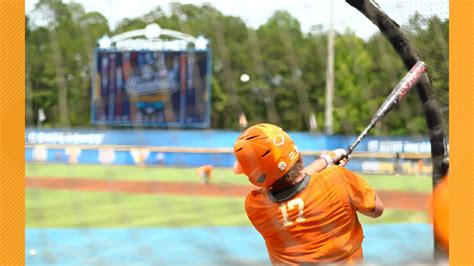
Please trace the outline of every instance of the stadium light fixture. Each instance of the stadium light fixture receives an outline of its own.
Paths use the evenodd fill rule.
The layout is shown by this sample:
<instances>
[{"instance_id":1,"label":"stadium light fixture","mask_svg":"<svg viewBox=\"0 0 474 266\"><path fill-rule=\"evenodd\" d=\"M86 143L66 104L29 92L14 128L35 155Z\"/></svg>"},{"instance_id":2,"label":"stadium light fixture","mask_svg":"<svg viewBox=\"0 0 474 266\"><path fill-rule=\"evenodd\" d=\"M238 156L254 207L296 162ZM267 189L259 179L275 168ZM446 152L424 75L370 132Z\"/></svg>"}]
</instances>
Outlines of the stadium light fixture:
<instances>
[{"instance_id":1,"label":"stadium light fixture","mask_svg":"<svg viewBox=\"0 0 474 266\"><path fill-rule=\"evenodd\" d=\"M159 38L161 34L161 28L158 24L154 23L147 25L144 30L144 34L147 39L152 39Z\"/></svg>"},{"instance_id":2,"label":"stadium light fixture","mask_svg":"<svg viewBox=\"0 0 474 266\"><path fill-rule=\"evenodd\" d=\"M195 46L196 49L201 50L205 50L207 48L208 44L208 40L206 39L201 35L199 36L198 36L194 42Z\"/></svg>"},{"instance_id":3,"label":"stadium light fixture","mask_svg":"<svg viewBox=\"0 0 474 266\"><path fill-rule=\"evenodd\" d=\"M112 43L111 42L110 37L109 39L108 35L104 35L103 37L99 39L98 44L99 42L99 47L105 49L106 49L110 48Z\"/></svg>"}]
</instances>

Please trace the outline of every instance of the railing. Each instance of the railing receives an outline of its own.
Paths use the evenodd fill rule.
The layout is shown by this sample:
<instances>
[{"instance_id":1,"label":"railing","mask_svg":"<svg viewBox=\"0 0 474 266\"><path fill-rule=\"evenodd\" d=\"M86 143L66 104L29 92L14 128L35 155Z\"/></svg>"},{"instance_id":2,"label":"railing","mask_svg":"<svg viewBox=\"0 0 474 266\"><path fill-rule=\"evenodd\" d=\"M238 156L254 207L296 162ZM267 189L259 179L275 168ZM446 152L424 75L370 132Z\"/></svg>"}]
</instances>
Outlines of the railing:
<instances>
[{"instance_id":1,"label":"railing","mask_svg":"<svg viewBox=\"0 0 474 266\"><path fill-rule=\"evenodd\" d=\"M233 154L233 148L211 148L189 147L180 147L160 146L161 147L152 146L119 145L77 145L55 144L26 144L25 148L33 149L39 146L49 149L65 149L73 147L83 150L99 150L103 149L119 151L142 150L146 150L150 152L175 153L205 153L214 154L218 153L229 154ZM395 159L397 155L396 153L382 153L366 152L362 151L358 152L356 151L350 155L354 158ZM419 159L427 159L431 158L431 153L397 153L400 159L414 160ZM303 156L318 156L325 151L311 150L303 150L305 151L300 151Z\"/></svg>"}]
</instances>

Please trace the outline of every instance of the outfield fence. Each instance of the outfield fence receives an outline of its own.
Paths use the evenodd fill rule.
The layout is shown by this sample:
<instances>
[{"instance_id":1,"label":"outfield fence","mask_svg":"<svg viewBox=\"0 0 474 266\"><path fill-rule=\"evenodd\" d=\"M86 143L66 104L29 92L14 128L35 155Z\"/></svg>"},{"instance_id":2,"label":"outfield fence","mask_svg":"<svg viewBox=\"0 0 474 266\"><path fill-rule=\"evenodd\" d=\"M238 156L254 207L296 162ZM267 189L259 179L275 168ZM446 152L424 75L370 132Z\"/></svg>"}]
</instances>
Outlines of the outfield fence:
<instances>
[{"instance_id":1,"label":"outfield fence","mask_svg":"<svg viewBox=\"0 0 474 266\"><path fill-rule=\"evenodd\" d=\"M164 166L197 167L210 164L216 167L232 167L235 160L232 148L210 148L188 147L165 147L120 145L74 145L52 144L26 144L25 149L25 158L26 162L47 163L123 165L152 166ZM430 153L389 153L355 152L352 156L351 162L347 167L352 170L367 173L390 173L428 175L431 173ZM304 162L308 163L319 157L323 150L305 150L301 152Z\"/></svg>"}]
</instances>

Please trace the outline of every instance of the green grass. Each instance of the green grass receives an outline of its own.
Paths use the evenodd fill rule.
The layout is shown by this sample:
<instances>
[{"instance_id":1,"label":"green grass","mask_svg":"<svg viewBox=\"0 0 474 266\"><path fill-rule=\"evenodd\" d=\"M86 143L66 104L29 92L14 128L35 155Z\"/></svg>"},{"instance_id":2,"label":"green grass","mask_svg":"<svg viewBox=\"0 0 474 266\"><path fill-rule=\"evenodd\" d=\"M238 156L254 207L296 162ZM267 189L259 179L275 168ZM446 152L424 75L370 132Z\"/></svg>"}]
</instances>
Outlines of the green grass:
<instances>
[{"instance_id":1,"label":"green grass","mask_svg":"<svg viewBox=\"0 0 474 266\"><path fill-rule=\"evenodd\" d=\"M170 181L193 182L199 182L200 178L196 174L196 168L149 167L125 166L82 165L50 164L31 164L26 164L26 176L31 177L71 177L97 179L116 180L151 180ZM431 177L400 176L383 175L361 175L377 190L413 191L426 192L432 192ZM233 175L230 169L218 168L213 171L213 177L211 182L218 183L225 183L246 185L250 184L244 175Z\"/></svg>"},{"instance_id":2,"label":"green grass","mask_svg":"<svg viewBox=\"0 0 474 266\"><path fill-rule=\"evenodd\" d=\"M432 192L432 181L431 177L425 176L420 177L416 176L404 175L397 176L393 175L365 175L361 174L368 182L371 186L377 190L407 191L422 192Z\"/></svg>"},{"instance_id":3,"label":"green grass","mask_svg":"<svg viewBox=\"0 0 474 266\"><path fill-rule=\"evenodd\" d=\"M226 198L181 196L128 194L116 192L98 192L34 189L26 189L26 227L135 227L158 226L174 226L178 227L201 226L250 225L243 207L243 198ZM40 164L26 164L26 173L27 177L70 177L111 180L149 180L195 182L199 182L200 178L196 175L195 168L185 168L118 166L84 165ZM416 191L431 192L431 179L427 177L419 178L412 176L369 175L365 177L376 190ZM427 222L427 213L419 211L386 210L382 218L374 219L360 215L361 222L365 224L378 223ZM249 185L246 176L234 176L229 169L215 169L212 182Z\"/></svg>"},{"instance_id":4,"label":"green grass","mask_svg":"<svg viewBox=\"0 0 474 266\"><path fill-rule=\"evenodd\" d=\"M359 219L362 224L370 224L391 223L425 223L429 222L428 213L422 211L402 210L397 210L385 209L383 215L376 219L362 215L359 215Z\"/></svg>"},{"instance_id":5,"label":"green grass","mask_svg":"<svg viewBox=\"0 0 474 266\"><path fill-rule=\"evenodd\" d=\"M200 178L196 173L196 168L151 167L125 166L83 165L49 164L26 164L26 177L40 177L44 176L51 177L70 177L96 179L117 180L151 180L168 181L191 182L200 182ZM212 181L221 183L242 184L250 184L244 175L239 176L233 175L231 169L222 169L218 168L213 171Z\"/></svg>"},{"instance_id":6,"label":"green grass","mask_svg":"<svg viewBox=\"0 0 474 266\"><path fill-rule=\"evenodd\" d=\"M244 199L232 198L192 197L129 194L110 192L75 192L59 190L27 189L26 196L26 227L136 227L159 226L173 226L178 227L201 226L250 225L244 210Z\"/></svg>"},{"instance_id":7,"label":"green grass","mask_svg":"<svg viewBox=\"0 0 474 266\"><path fill-rule=\"evenodd\" d=\"M224 198L181 196L144 195L118 193L114 192L94 192L35 189L26 189L26 227L153 227L157 226L186 227L209 226L226 226L251 225L244 211L244 198ZM374 219L359 215L362 224L385 223L427 222L427 213L416 211L386 210L382 218Z\"/></svg>"}]
</instances>

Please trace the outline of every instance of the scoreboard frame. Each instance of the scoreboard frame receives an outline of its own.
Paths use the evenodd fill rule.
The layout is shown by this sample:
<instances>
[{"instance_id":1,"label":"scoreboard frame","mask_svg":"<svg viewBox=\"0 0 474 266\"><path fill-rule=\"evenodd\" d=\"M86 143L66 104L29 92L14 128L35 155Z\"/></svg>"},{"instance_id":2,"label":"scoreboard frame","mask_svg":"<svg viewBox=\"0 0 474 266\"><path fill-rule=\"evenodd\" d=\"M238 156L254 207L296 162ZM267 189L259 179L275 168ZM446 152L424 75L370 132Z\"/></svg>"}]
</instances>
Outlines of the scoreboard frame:
<instances>
[{"instance_id":1,"label":"scoreboard frame","mask_svg":"<svg viewBox=\"0 0 474 266\"><path fill-rule=\"evenodd\" d=\"M156 24L150 24L145 29L126 32L110 38L105 36L98 40L98 46L93 53L91 88L91 107L90 120L92 125L101 126L130 127L159 128L209 128L211 123L211 103L212 52L206 39L201 36L195 38L189 35L171 30L162 29ZM115 105L122 110L128 109L123 116L115 114ZM149 81L142 88L151 85L149 91L140 89L140 83L145 80ZM195 100L190 107L187 101L190 97ZM159 60L164 61L160 68L155 67ZM168 39L159 39L162 35L167 35ZM131 55L135 56L134 61L128 59ZM143 56L150 60L144 63ZM200 81L195 84L194 80Z\"/></svg>"}]
</instances>

